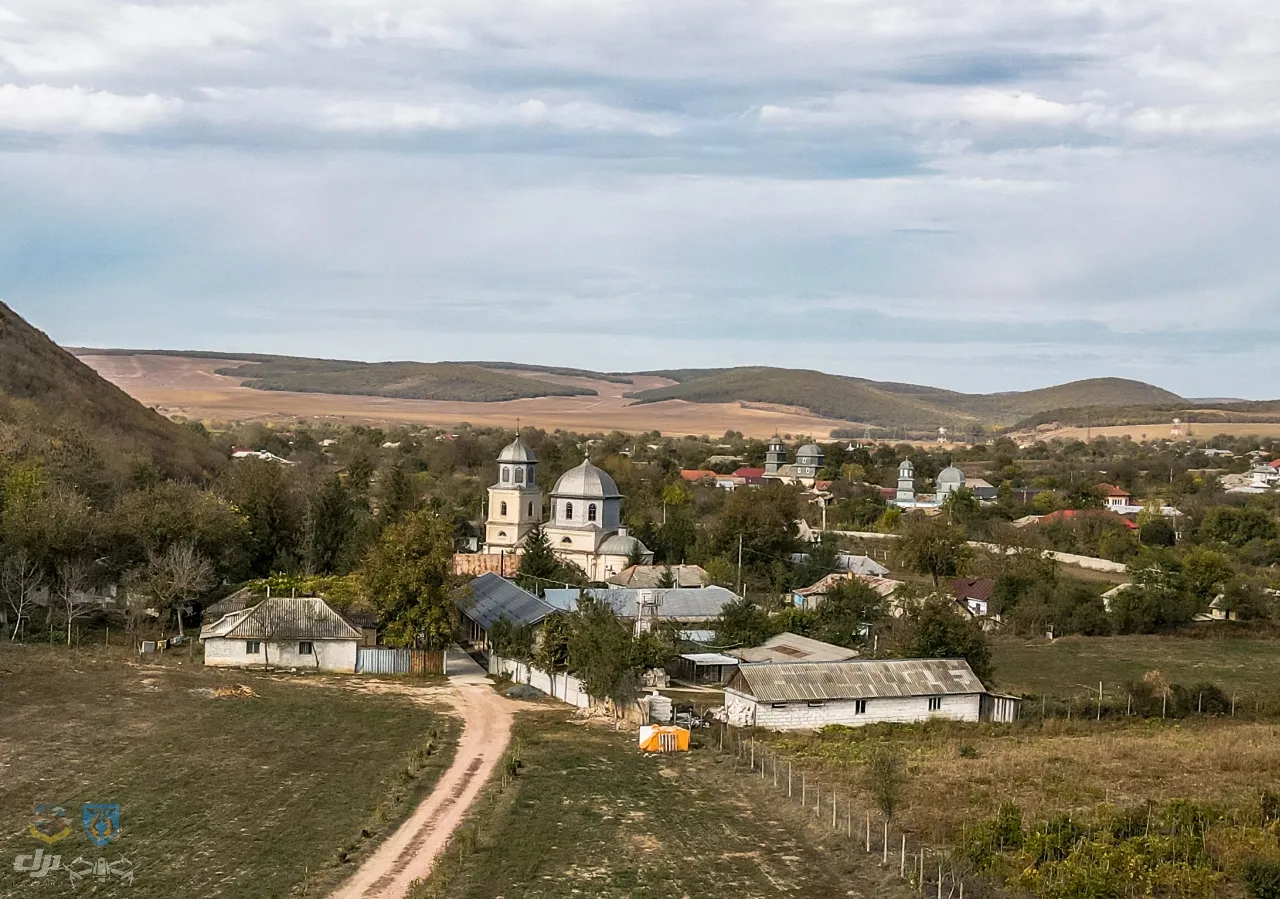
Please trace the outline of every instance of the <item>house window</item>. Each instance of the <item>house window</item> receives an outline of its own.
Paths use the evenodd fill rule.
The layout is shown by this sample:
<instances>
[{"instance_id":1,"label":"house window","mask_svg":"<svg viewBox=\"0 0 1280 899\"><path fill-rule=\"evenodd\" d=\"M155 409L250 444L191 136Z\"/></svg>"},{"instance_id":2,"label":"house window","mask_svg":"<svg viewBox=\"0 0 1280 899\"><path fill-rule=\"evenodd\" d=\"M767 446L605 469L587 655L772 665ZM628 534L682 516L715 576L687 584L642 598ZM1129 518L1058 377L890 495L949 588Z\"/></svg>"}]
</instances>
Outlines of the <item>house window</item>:
<instances>
[{"instance_id":1,"label":"house window","mask_svg":"<svg viewBox=\"0 0 1280 899\"><path fill-rule=\"evenodd\" d=\"M528 511L528 516L531 517L534 515L534 510L533 503L529 502L527 507Z\"/></svg>"},{"instance_id":2,"label":"house window","mask_svg":"<svg viewBox=\"0 0 1280 899\"><path fill-rule=\"evenodd\" d=\"M590 522L595 522L597 519L597 508L596 504L591 504L588 506L587 519Z\"/></svg>"},{"instance_id":3,"label":"house window","mask_svg":"<svg viewBox=\"0 0 1280 899\"><path fill-rule=\"evenodd\" d=\"M519 484L523 484L525 480L525 476L524 469L518 467L515 471L515 483Z\"/></svg>"},{"instance_id":4,"label":"house window","mask_svg":"<svg viewBox=\"0 0 1280 899\"><path fill-rule=\"evenodd\" d=\"M855 700L855 714L866 714L868 701L864 699Z\"/></svg>"},{"instance_id":5,"label":"house window","mask_svg":"<svg viewBox=\"0 0 1280 899\"><path fill-rule=\"evenodd\" d=\"M771 708L776 710L777 709L785 709L788 707L788 703L784 702L776 702L771 704Z\"/></svg>"},{"instance_id":6,"label":"house window","mask_svg":"<svg viewBox=\"0 0 1280 899\"><path fill-rule=\"evenodd\" d=\"M562 538L562 544L570 544L572 541L570 537L566 536L567 537Z\"/></svg>"},{"instance_id":7,"label":"house window","mask_svg":"<svg viewBox=\"0 0 1280 899\"><path fill-rule=\"evenodd\" d=\"M942 704L942 697L931 697L929 700L929 711L937 711L941 710Z\"/></svg>"},{"instance_id":8,"label":"house window","mask_svg":"<svg viewBox=\"0 0 1280 899\"><path fill-rule=\"evenodd\" d=\"M504 517L507 516L508 510L506 501L500 504L500 515Z\"/></svg>"},{"instance_id":9,"label":"house window","mask_svg":"<svg viewBox=\"0 0 1280 899\"><path fill-rule=\"evenodd\" d=\"M504 466L501 471L501 479L504 484L510 481L510 470Z\"/></svg>"},{"instance_id":10,"label":"house window","mask_svg":"<svg viewBox=\"0 0 1280 899\"><path fill-rule=\"evenodd\" d=\"M298 655L310 655L314 654L313 643L307 641L299 642Z\"/></svg>"},{"instance_id":11,"label":"house window","mask_svg":"<svg viewBox=\"0 0 1280 899\"><path fill-rule=\"evenodd\" d=\"M566 503L564 507L564 514L565 520L570 521L573 519L573 507L572 503Z\"/></svg>"},{"instance_id":12,"label":"house window","mask_svg":"<svg viewBox=\"0 0 1280 899\"><path fill-rule=\"evenodd\" d=\"M810 708L820 708L824 706L824 701L818 700L807 701L807 706Z\"/></svg>"},{"instance_id":13,"label":"house window","mask_svg":"<svg viewBox=\"0 0 1280 899\"><path fill-rule=\"evenodd\" d=\"M245 645L246 647L246 654L253 655L259 654L261 651L260 641L246 641Z\"/></svg>"}]
</instances>

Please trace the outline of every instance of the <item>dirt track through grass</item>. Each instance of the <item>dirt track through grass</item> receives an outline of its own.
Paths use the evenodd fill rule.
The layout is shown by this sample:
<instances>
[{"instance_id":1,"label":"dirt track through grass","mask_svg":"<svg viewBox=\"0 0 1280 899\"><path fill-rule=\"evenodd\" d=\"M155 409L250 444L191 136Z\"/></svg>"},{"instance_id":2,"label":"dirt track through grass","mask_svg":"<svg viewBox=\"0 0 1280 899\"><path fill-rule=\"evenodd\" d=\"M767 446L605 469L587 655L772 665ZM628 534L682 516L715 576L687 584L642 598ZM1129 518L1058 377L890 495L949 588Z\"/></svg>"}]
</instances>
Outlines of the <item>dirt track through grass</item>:
<instances>
[{"instance_id":1,"label":"dirt track through grass","mask_svg":"<svg viewBox=\"0 0 1280 899\"><path fill-rule=\"evenodd\" d=\"M316 896L350 870L431 785L448 762L455 729L452 720L406 691L356 691L356 679L270 676L257 672L212 670L192 663L139 666L128 657L48 647L0 647L0 693L5 701L0 721L0 897L61 896L70 894L67 874L36 881L13 871L14 856L42 847L27 831L35 802L66 805L73 834L52 848L69 863L75 856L130 859L137 867L132 885L109 881L95 886L92 895L160 899L212 897L254 899L287 895L306 879ZM81 831L80 810L84 801L121 804L121 837L104 851L97 850ZM214 698L212 690L243 684L253 693ZM429 755L423 750L434 730L436 749ZM88 895L92 876L76 890Z\"/></svg>"},{"instance_id":2,"label":"dirt track through grass","mask_svg":"<svg viewBox=\"0 0 1280 899\"><path fill-rule=\"evenodd\" d=\"M707 748L683 755L643 756L635 746L633 733L615 733L605 725L574 723L564 711L520 715L513 740L525 764L511 786L478 810L467 845L473 847L459 864L455 846L435 878L412 896L474 899L588 896L604 899L679 899L683 897L893 897L910 895L900 883L827 829L810 825L810 814L779 800L776 792L733 770L732 759Z\"/></svg>"}]
</instances>

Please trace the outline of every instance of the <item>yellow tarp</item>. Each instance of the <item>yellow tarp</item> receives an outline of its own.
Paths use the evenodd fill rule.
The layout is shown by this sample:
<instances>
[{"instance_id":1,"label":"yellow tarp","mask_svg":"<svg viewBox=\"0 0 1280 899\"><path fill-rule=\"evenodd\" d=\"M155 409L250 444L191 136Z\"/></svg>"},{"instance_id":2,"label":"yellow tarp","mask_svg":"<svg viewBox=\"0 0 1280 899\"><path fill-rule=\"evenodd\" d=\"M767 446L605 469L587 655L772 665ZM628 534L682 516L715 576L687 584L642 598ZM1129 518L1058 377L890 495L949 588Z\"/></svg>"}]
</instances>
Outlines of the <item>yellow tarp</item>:
<instances>
[{"instance_id":1,"label":"yellow tarp","mask_svg":"<svg viewBox=\"0 0 1280 899\"><path fill-rule=\"evenodd\" d=\"M649 752L684 752L689 751L690 741L690 731L683 728L671 726L644 726L640 728L639 746L642 751Z\"/></svg>"}]
</instances>

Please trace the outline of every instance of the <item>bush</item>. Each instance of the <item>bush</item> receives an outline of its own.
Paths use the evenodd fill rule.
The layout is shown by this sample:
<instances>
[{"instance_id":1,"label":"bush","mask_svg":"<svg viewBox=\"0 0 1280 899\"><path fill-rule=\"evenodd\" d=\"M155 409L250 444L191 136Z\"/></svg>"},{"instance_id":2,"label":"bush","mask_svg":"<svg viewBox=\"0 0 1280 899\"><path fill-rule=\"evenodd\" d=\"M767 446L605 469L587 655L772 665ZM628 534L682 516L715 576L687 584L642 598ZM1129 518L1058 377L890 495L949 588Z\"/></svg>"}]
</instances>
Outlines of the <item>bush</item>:
<instances>
[{"instance_id":1,"label":"bush","mask_svg":"<svg viewBox=\"0 0 1280 899\"><path fill-rule=\"evenodd\" d=\"M1243 874L1244 879L1253 899L1280 899L1280 863L1259 859L1253 859L1246 864Z\"/></svg>"}]
</instances>

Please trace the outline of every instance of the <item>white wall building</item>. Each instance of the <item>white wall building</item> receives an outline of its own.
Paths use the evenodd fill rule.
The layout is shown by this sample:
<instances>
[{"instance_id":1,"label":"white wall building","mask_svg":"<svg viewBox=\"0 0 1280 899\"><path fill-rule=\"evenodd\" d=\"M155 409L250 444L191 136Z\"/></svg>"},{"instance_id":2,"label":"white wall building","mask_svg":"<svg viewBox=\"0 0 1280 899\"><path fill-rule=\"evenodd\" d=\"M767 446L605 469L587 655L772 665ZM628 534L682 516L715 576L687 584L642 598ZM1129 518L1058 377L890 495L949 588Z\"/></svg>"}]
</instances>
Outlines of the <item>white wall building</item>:
<instances>
[{"instance_id":1,"label":"white wall building","mask_svg":"<svg viewBox=\"0 0 1280 899\"><path fill-rule=\"evenodd\" d=\"M217 667L294 667L336 672L354 673L358 648L363 634L319 598L269 598L252 607L227 614L214 623L202 628L200 639L204 646L205 665Z\"/></svg>"},{"instance_id":2,"label":"white wall building","mask_svg":"<svg viewBox=\"0 0 1280 899\"><path fill-rule=\"evenodd\" d=\"M777 730L811 730L834 724L856 726L873 723L917 723L935 718L971 722L984 721L1010 722L1016 719L1020 699L989 694L964 660L851 660L843 662L743 663L725 688L725 710L729 724L741 727L761 727Z\"/></svg>"}]
</instances>

